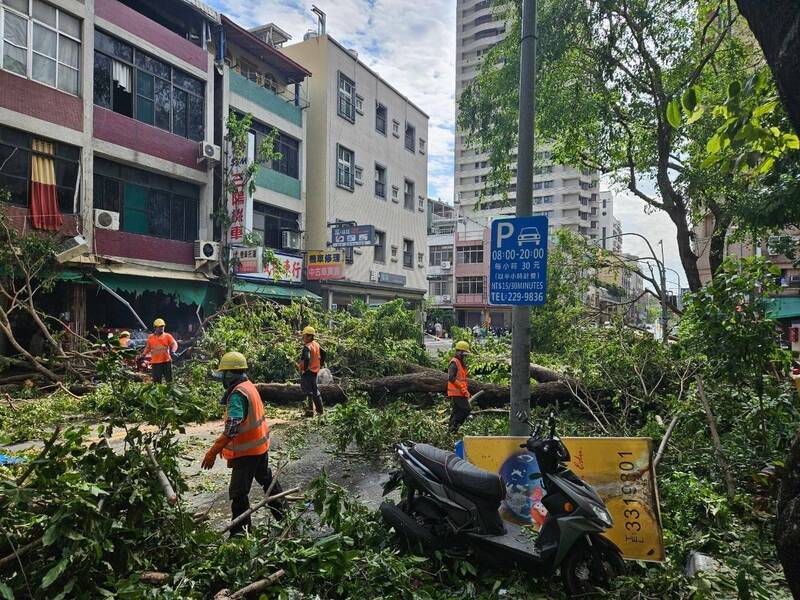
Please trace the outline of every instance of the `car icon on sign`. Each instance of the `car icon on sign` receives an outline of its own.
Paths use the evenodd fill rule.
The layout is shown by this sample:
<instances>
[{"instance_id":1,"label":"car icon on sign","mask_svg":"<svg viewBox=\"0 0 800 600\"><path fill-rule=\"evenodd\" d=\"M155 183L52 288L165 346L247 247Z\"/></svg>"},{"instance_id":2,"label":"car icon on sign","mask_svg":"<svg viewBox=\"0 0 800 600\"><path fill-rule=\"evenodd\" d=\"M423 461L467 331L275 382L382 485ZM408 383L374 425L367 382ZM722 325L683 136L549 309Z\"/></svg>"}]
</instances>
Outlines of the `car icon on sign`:
<instances>
[{"instance_id":1,"label":"car icon on sign","mask_svg":"<svg viewBox=\"0 0 800 600\"><path fill-rule=\"evenodd\" d=\"M527 243L539 245L541 241L541 237L539 232L536 227L526 227L521 229L517 239L519 247Z\"/></svg>"}]
</instances>

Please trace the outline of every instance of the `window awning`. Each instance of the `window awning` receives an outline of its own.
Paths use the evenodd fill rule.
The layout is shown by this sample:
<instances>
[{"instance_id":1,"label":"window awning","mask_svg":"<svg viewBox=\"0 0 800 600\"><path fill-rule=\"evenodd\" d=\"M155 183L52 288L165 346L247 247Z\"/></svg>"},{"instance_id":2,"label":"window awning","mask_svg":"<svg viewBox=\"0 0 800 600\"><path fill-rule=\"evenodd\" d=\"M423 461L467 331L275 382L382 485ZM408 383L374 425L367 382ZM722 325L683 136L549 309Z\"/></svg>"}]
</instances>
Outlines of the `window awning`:
<instances>
[{"instance_id":1,"label":"window awning","mask_svg":"<svg viewBox=\"0 0 800 600\"><path fill-rule=\"evenodd\" d=\"M130 293L138 296L145 292L160 292L166 295L173 296L178 303L185 304L202 305L205 300L208 288L208 283L203 281L196 281L177 279L170 279L158 277L141 277L111 273L95 273L96 279L114 290Z\"/></svg>"},{"instance_id":2,"label":"window awning","mask_svg":"<svg viewBox=\"0 0 800 600\"><path fill-rule=\"evenodd\" d=\"M279 299L290 300L296 298L308 298L317 302L321 302L321 297L303 288L284 286L272 284L265 284L247 281L237 281L234 285L234 291L238 293L252 294L274 299Z\"/></svg>"},{"instance_id":3,"label":"window awning","mask_svg":"<svg viewBox=\"0 0 800 600\"><path fill-rule=\"evenodd\" d=\"M796 317L800 317L800 297L779 297L769 299L769 307L766 314L773 319L787 319Z\"/></svg>"}]
</instances>

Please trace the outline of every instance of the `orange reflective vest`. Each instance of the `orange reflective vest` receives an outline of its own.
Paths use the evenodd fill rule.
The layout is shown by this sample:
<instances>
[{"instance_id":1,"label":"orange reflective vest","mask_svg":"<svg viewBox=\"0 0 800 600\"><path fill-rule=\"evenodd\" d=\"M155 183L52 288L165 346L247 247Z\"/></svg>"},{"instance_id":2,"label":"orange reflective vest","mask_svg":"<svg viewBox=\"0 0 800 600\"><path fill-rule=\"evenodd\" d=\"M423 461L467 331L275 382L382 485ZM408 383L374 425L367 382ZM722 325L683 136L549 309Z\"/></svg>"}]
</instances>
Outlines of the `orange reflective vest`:
<instances>
[{"instance_id":1,"label":"orange reflective vest","mask_svg":"<svg viewBox=\"0 0 800 600\"><path fill-rule=\"evenodd\" d=\"M243 394L248 400L248 408L247 415L240 425L237 435L231 439L222 451L222 456L228 460L246 456L260 455L266 453L270 446L270 433L264 410L263 402L257 389L251 381L245 380L236 386L233 391L237 391ZM227 419L227 406L224 417Z\"/></svg>"},{"instance_id":2,"label":"orange reflective vest","mask_svg":"<svg viewBox=\"0 0 800 600\"><path fill-rule=\"evenodd\" d=\"M161 335L151 334L148 338L144 353L145 354L149 353L151 357L151 364L157 364L171 362L171 358L169 350L177 351L177 343L171 334L167 333L162 333Z\"/></svg>"},{"instance_id":3,"label":"orange reflective vest","mask_svg":"<svg viewBox=\"0 0 800 600\"><path fill-rule=\"evenodd\" d=\"M452 382L448 380L447 391L447 395L450 397L454 396L459 397L470 397L467 384L468 372L461 360L454 356L451 360L451 364L455 361L457 368L456 380Z\"/></svg>"},{"instance_id":4,"label":"orange reflective vest","mask_svg":"<svg viewBox=\"0 0 800 600\"><path fill-rule=\"evenodd\" d=\"M320 371L321 365L321 349L319 344L314 340L305 345L309 350L309 357L308 370L316 374ZM301 360L301 371L303 366Z\"/></svg>"}]
</instances>

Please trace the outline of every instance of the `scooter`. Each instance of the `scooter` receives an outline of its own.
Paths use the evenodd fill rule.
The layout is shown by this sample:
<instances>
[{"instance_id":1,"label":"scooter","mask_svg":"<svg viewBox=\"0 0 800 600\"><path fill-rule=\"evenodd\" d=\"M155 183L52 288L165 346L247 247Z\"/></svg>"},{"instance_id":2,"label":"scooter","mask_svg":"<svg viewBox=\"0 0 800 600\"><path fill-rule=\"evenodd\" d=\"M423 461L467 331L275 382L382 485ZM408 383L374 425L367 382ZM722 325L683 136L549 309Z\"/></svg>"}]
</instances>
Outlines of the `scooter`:
<instances>
[{"instance_id":1,"label":"scooter","mask_svg":"<svg viewBox=\"0 0 800 600\"><path fill-rule=\"evenodd\" d=\"M548 513L538 534L531 529L503 521L499 512L501 502L506 497L506 485L500 476L478 468L452 453L426 444L408 442L395 445L401 467L384 486L384 496L404 484L404 495L399 504L383 502L380 509L384 521L409 542L430 552L437 551L463 556L472 553L481 562L497 568L518 568L540 576L553 576L559 569L565 586L572 596L598 593L607 588L611 580L624 572L622 554L615 544L600 534L612 527L613 521L603 501L592 487L580 479L564 465L571 460L569 452L556 434L555 415L551 412L549 419L549 436L541 437L541 423L531 430L530 438L521 447L534 454L541 472L530 474L530 480L541 479L546 494L541 501Z\"/></svg>"}]
</instances>

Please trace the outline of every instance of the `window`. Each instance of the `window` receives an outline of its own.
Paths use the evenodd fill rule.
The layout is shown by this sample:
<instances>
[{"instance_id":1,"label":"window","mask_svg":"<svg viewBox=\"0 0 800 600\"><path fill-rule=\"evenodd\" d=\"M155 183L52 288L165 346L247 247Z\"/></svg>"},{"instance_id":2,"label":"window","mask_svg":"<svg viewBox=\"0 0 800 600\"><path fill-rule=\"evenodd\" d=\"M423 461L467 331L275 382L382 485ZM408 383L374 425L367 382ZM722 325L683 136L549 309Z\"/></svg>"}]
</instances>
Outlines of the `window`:
<instances>
[{"instance_id":1,"label":"window","mask_svg":"<svg viewBox=\"0 0 800 600\"><path fill-rule=\"evenodd\" d=\"M396 245L392 245L391 250L391 254L392 260L396 262L397 260L397 256L398 248Z\"/></svg>"},{"instance_id":2,"label":"window","mask_svg":"<svg viewBox=\"0 0 800 600\"><path fill-rule=\"evenodd\" d=\"M424 155L426 146L426 142L423 138L419 138L419 152Z\"/></svg>"},{"instance_id":3,"label":"window","mask_svg":"<svg viewBox=\"0 0 800 600\"><path fill-rule=\"evenodd\" d=\"M537 167L534 168L534 174L537 175L546 174L550 174L553 172L553 168L552 164L547 166Z\"/></svg>"},{"instance_id":4,"label":"window","mask_svg":"<svg viewBox=\"0 0 800 600\"><path fill-rule=\"evenodd\" d=\"M283 249L282 240L282 235L283 231L290 231L299 232L299 214L295 212L287 210L260 202L253 202L253 232L259 234L265 246L279 250Z\"/></svg>"},{"instance_id":5,"label":"window","mask_svg":"<svg viewBox=\"0 0 800 600\"><path fill-rule=\"evenodd\" d=\"M452 295L452 279L434 279L429 281L429 292L431 296L435 296Z\"/></svg>"},{"instance_id":6,"label":"window","mask_svg":"<svg viewBox=\"0 0 800 600\"><path fill-rule=\"evenodd\" d=\"M337 145L337 167L336 176L337 186L353 191L354 185L354 153L350 150L340 145Z\"/></svg>"},{"instance_id":7,"label":"window","mask_svg":"<svg viewBox=\"0 0 800 600\"><path fill-rule=\"evenodd\" d=\"M443 262L448 262L452 264L453 256L453 245L434 245L429 247L429 266L441 266Z\"/></svg>"},{"instance_id":8,"label":"window","mask_svg":"<svg viewBox=\"0 0 800 600\"><path fill-rule=\"evenodd\" d=\"M94 158L94 207L120 212L120 229L126 232L190 242L198 238L198 218L199 190L198 186L146 171L125 166L104 159Z\"/></svg>"},{"instance_id":9,"label":"window","mask_svg":"<svg viewBox=\"0 0 800 600\"><path fill-rule=\"evenodd\" d=\"M457 259L459 264L478 264L483 263L483 245L472 245L470 246L465 246L457 248Z\"/></svg>"},{"instance_id":10,"label":"window","mask_svg":"<svg viewBox=\"0 0 800 600\"><path fill-rule=\"evenodd\" d=\"M375 230L375 238L376 242L374 246L374 255L373 260L377 263L385 263L386 259L386 233L381 231Z\"/></svg>"},{"instance_id":11,"label":"window","mask_svg":"<svg viewBox=\"0 0 800 600\"><path fill-rule=\"evenodd\" d=\"M55 180L59 208L62 213L74 213L74 202L79 168L80 148L35 137L27 133L10 128L0 127L0 190L4 189L11 193L10 202L22 206L29 206L32 190L31 183L34 159L38 157L37 163L45 162L48 169L52 163Z\"/></svg>"},{"instance_id":12,"label":"window","mask_svg":"<svg viewBox=\"0 0 800 600\"><path fill-rule=\"evenodd\" d=\"M406 150L411 152L415 152L415 137L416 139L415 129L412 125L407 122L405 128L405 143L404 143Z\"/></svg>"},{"instance_id":13,"label":"window","mask_svg":"<svg viewBox=\"0 0 800 600\"><path fill-rule=\"evenodd\" d=\"M479 276L474 276L470 277L460 277L456 278L456 290L457 294L483 294L483 290L484 286L483 277Z\"/></svg>"},{"instance_id":14,"label":"window","mask_svg":"<svg viewBox=\"0 0 800 600\"><path fill-rule=\"evenodd\" d=\"M407 239L403 239L403 268L413 268L414 252L414 241Z\"/></svg>"},{"instance_id":15,"label":"window","mask_svg":"<svg viewBox=\"0 0 800 600\"><path fill-rule=\"evenodd\" d=\"M399 138L400 136L399 130L400 124L397 120L393 120L392 122L393 130L393 134L394 136Z\"/></svg>"},{"instance_id":16,"label":"window","mask_svg":"<svg viewBox=\"0 0 800 600\"><path fill-rule=\"evenodd\" d=\"M344 252L345 260L345 264L353 264L354 262L354 249L351 247L347 247L349 248L345 248Z\"/></svg>"},{"instance_id":17,"label":"window","mask_svg":"<svg viewBox=\"0 0 800 600\"><path fill-rule=\"evenodd\" d=\"M359 166L355 166L354 171L354 175L355 183L358 185L363 185L363 168Z\"/></svg>"},{"instance_id":18,"label":"window","mask_svg":"<svg viewBox=\"0 0 800 600\"><path fill-rule=\"evenodd\" d=\"M357 113L363 115L363 97L356 95L355 105L355 109Z\"/></svg>"},{"instance_id":19,"label":"window","mask_svg":"<svg viewBox=\"0 0 800 600\"><path fill-rule=\"evenodd\" d=\"M417 255L417 262L419 267L425 266L424 265L424 253L420 252Z\"/></svg>"},{"instance_id":20,"label":"window","mask_svg":"<svg viewBox=\"0 0 800 600\"><path fill-rule=\"evenodd\" d=\"M377 163L375 165L375 196L376 196L382 199L386 199L386 168Z\"/></svg>"},{"instance_id":21,"label":"window","mask_svg":"<svg viewBox=\"0 0 800 600\"><path fill-rule=\"evenodd\" d=\"M392 186L392 199L395 203L399 202L399 187L397 186Z\"/></svg>"},{"instance_id":22,"label":"window","mask_svg":"<svg viewBox=\"0 0 800 600\"><path fill-rule=\"evenodd\" d=\"M204 137L204 101L205 87L203 82L127 44L96 29L95 34L94 78L94 104L195 141L202 141Z\"/></svg>"},{"instance_id":23,"label":"window","mask_svg":"<svg viewBox=\"0 0 800 600\"><path fill-rule=\"evenodd\" d=\"M413 211L415 207L414 203L415 189L415 185L413 181L406 179L404 182L404 207L405 209Z\"/></svg>"},{"instance_id":24,"label":"window","mask_svg":"<svg viewBox=\"0 0 800 600\"><path fill-rule=\"evenodd\" d=\"M342 117L352 122L355 122L355 83L339 71L338 76L338 91L337 114Z\"/></svg>"},{"instance_id":25,"label":"window","mask_svg":"<svg viewBox=\"0 0 800 600\"><path fill-rule=\"evenodd\" d=\"M294 138L287 135L282 132L278 131L274 140L274 150L280 154L280 158L276 157L266 166L276 171L295 179L299 179L299 146L300 142ZM251 125L251 131L255 137L255 145L257 149L261 147L265 139L272 135L274 130L271 126L252 120ZM239 117L244 116L240 114Z\"/></svg>"},{"instance_id":26,"label":"window","mask_svg":"<svg viewBox=\"0 0 800 600\"><path fill-rule=\"evenodd\" d=\"M550 204L553 202L554 196L550 195L546 195L539 198L543 204Z\"/></svg>"},{"instance_id":27,"label":"window","mask_svg":"<svg viewBox=\"0 0 800 600\"><path fill-rule=\"evenodd\" d=\"M80 88L81 23L78 19L40 0L5 0L5 6L0 6L0 49L2 53L1 68L77 96Z\"/></svg>"},{"instance_id":28,"label":"window","mask_svg":"<svg viewBox=\"0 0 800 600\"><path fill-rule=\"evenodd\" d=\"M387 107L379 103L376 103L376 108L375 127L378 132L386 136L387 126Z\"/></svg>"}]
</instances>

